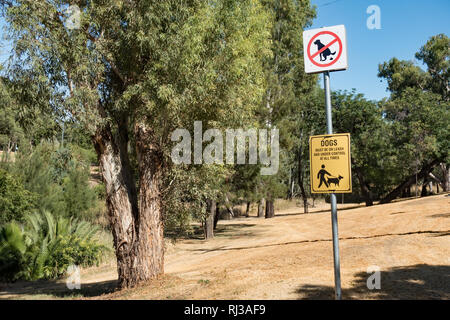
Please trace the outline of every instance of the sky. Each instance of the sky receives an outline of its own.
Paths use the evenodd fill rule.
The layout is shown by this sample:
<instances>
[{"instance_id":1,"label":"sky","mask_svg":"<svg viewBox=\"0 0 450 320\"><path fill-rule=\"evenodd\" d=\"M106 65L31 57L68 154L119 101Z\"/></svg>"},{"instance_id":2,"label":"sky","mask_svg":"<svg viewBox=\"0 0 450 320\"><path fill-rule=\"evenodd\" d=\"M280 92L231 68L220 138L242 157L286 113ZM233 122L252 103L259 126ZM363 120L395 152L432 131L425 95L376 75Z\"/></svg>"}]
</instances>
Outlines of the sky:
<instances>
[{"instance_id":1,"label":"sky","mask_svg":"<svg viewBox=\"0 0 450 320\"><path fill-rule=\"evenodd\" d=\"M312 4L317 6L317 16L310 29L343 24L346 26L349 68L345 71L331 72L331 90L355 90L371 100L379 100L389 95L386 82L377 77L378 65L394 57L403 60L415 61L419 66L423 67L420 62L416 60L414 55L427 41L431 36L442 33L450 37L450 0L444 0L311 0ZM377 5L380 9L381 29L368 30L367 25L367 19L372 15L367 13L367 8L372 5ZM0 62L7 58L10 46L2 41L0 48ZM1 29L4 25L4 21L0 20L0 35L4 35Z\"/></svg>"},{"instance_id":2,"label":"sky","mask_svg":"<svg viewBox=\"0 0 450 320\"><path fill-rule=\"evenodd\" d=\"M410 60L416 62L419 67L425 68L420 61L415 60L415 53L428 41L431 36L443 33L450 37L450 0L312 0L312 4L317 6L317 16L310 29L343 24L346 28L348 51L348 70L332 72L330 78L331 90L351 90L355 88L358 93L363 93L369 100L379 100L390 95L386 90L387 82L377 77L378 65L394 57L403 60ZM381 28L369 30L367 26L367 20L372 14L367 14L367 8L372 5L376 5L380 8Z\"/></svg>"}]
</instances>

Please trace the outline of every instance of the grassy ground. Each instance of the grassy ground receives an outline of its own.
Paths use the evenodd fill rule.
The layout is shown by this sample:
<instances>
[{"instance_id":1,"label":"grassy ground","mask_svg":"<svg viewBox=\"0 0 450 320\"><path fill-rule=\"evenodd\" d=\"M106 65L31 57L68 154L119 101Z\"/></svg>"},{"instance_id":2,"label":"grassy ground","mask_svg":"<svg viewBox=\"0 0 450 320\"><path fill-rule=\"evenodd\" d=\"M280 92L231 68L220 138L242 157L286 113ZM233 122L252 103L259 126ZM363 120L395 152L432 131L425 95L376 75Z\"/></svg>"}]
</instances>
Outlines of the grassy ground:
<instances>
[{"instance_id":1,"label":"grassy ground","mask_svg":"<svg viewBox=\"0 0 450 320\"><path fill-rule=\"evenodd\" d=\"M319 203L312 209L310 214L303 214L302 208L283 203L273 219L258 219L253 212L250 217L220 222L214 239L207 241L196 239L181 240L175 244L167 242L165 275L137 288L114 292L117 275L114 262L82 271L82 281L81 290L67 290L64 280L53 282L23 282L0 286L0 299L70 299L77 298L100 299L333 299L334 291L333 261L329 204ZM339 226L343 298L350 299L450 299L450 197L442 195L414 199L366 208L355 204L338 204ZM381 273L381 290L369 290L366 284L369 266L378 266Z\"/></svg>"}]
</instances>

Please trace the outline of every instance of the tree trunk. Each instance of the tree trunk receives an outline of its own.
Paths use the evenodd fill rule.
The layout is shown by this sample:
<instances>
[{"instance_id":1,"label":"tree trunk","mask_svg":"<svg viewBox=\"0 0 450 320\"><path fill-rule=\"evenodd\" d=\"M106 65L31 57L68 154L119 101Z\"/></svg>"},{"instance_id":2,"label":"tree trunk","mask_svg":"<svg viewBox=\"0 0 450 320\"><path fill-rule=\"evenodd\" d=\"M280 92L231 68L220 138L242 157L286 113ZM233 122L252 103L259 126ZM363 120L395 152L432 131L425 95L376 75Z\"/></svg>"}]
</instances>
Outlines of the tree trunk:
<instances>
[{"instance_id":1,"label":"tree trunk","mask_svg":"<svg viewBox=\"0 0 450 320\"><path fill-rule=\"evenodd\" d=\"M116 254L119 283L120 288L126 287L131 280L130 270L132 258L131 253L135 237L135 219L138 214L137 201L137 194L135 189L133 190L134 183L129 182L130 176L129 166L124 165L118 145L114 140L108 127L97 133L94 138L94 143L99 159L100 168L106 188L106 201L112 232Z\"/></svg>"},{"instance_id":2,"label":"tree trunk","mask_svg":"<svg viewBox=\"0 0 450 320\"><path fill-rule=\"evenodd\" d=\"M304 186L303 187L303 183L298 184L300 185L301 192L303 201L304 209L304 213L308 213L308 205L307 198Z\"/></svg>"},{"instance_id":3,"label":"tree trunk","mask_svg":"<svg viewBox=\"0 0 450 320\"><path fill-rule=\"evenodd\" d=\"M418 180L419 179L426 177L433 169L439 162L439 160L435 160L430 163L426 165L424 165L419 173L410 175L407 179L396 188L392 191L386 196L382 199L380 200L380 204L388 203L397 198L400 194L403 189L409 187L416 182L416 176ZM416 187L417 189L417 184Z\"/></svg>"},{"instance_id":4,"label":"tree trunk","mask_svg":"<svg viewBox=\"0 0 450 320\"><path fill-rule=\"evenodd\" d=\"M289 173L289 178L288 189L287 200L292 200L292 199L294 196L295 183L295 179L293 176L293 168L290 168Z\"/></svg>"},{"instance_id":5,"label":"tree trunk","mask_svg":"<svg viewBox=\"0 0 450 320\"><path fill-rule=\"evenodd\" d=\"M407 194L407 189L406 188L402 191L402 195L399 197L403 198L407 198L409 196L405 195Z\"/></svg>"},{"instance_id":6,"label":"tree trunk","mask_svg":"<svg viewBox=\"0 0 450 320\"><path fill-rule=\"evenodd\" d=\"M449 191L450 181L450 171L446 163L441 163L440 165L443 176L443 183L442 188L443 186L443 192L447 192Z\"/></svg>"},{"instance_id":7,"label":"tree trunk","mask_svg":"<svg viewBox=\"0 0 450 320\"><path fill-rule=\"evenodd\" d=\"M266 219L275 217L274 216L274 201L272 200L267 200L266 203L265 217Z\"/></svg>"},{"instance_id":8,"label":"tree trunk","mask_svg":"<svg viewBox=\"0 0 450 320\"><path fill-rule=\"evenodd\" d=\"M217 226L220 216L220 207L218 203L216 203L216 209L214 217L214 224L213 229L216 230Z\"/></svg>"},{"instance_id":9,"label":"tree trunk","mask_svg":"<svg viewBox=\"0 0 450 320\"><path fill-rule=\"evenodd\" d=\"M162 197L160 191L162 176L162 154L155 140L154 133L143 125L137 125L135 128L136 146L139 172L139 214L136 228L137 232L135 250L135 258L132 266L133 274L139 274L138 281L144 281L164 273L164 244L162 214Z\"/></svg>"},{"instance_id":10,"label":"tree trunk","mask_svg":"<svg viewBox=\"0 0 450 320\"><path fill-rule=\"evenodd\" d=\"M421 193L421 197L425 197L429 194L427 192L428 180L425 179L423 182L422 187Z\"/></svg>"},{"instance_id":11,"label":"tree trunk","mask_svg":"<svg viewBox=\"0 0 450 320\"><path fill-rule=\"evenodd\" d=\"M291 191L292 197L295 197L295 180L292 181Z\"/></svg>"},{"instance_id":12,"label":"tree trunk","mask_svg":"<svg viewBox=\"0 0 450 320\"><path fill-rule=\"evenodd\" d=\"M118 288L127 288L132 287L139 283L150 279L163 273L164 254L163 235L163 227L161 219L161 196L159 191L161 176L161 156L151 138L151 133L143 128L136 128L136 147L139 163L140 188L139 199L137 195L135 181L133 177L127 151L127 136L113 136L109 127L98 131L93 138L95 147L99 158L100 168L106 188L106 202L110 220L117 260L118 278ZM118 132L127 132L123 130Z\"/></svg>"},{"instance_id":13,"label":"tree trunk","mask_svg":"<svg viewBox=\"0 0 450 320\"><path fill-rule=\"evenodd\" d=\"M361 189L362 194L365 200L366 206L373 206L373 201L369 187L366 182L363 174L361 168L354 166L354 169L357 175Z\"/></svg>"},{"instance_id":14,"label":"tree trunk","mask_svg":"<svg viewBox=\"0 0 450 320\"><path fill-rule=\"evenodd\" d=\"M428 177L430 182L431 185L432 181L436 181L437 193L439 193L439 186L444 187L444 185L443 181L442 181L432 173L430 173Z\"/></svg>"},{"instance_id":15,"label":"tree trunk","mask_svg":"<svg viewBox=\"0 0 450 320\"><path fill-rule=\"evenodd\" d=\"M300 188L301 194L303 201L304 209L304 213L308 213L308 205L306 191L304 185L304 180L302 156L302 149L300 145L299 149L298 162L298 181Z\"/></svg>"},{"instance_id":16,"label":"tree trunk","mask_svg":"<svg viewBox=\"0 0 450 320\"><path fill-rule=\"evenodd\" d=\"M227 194L225 197L225 202L224 204L227 210L233 219L234 215L234 214L232 206L231 207L230 202Z\"/></svg>"},{"instance_id":17,"label":"tree trunk","mask_svg":"<svg viewBox=\"0 0 450 320\"><path fill-rule=\"evenodd\" d=\"M264 212L264 201L265 201L263 197L259 202L258 205L258 217L260 218L264 217L265 213Z\"/></svg>"},{"instance_id":18,"label":"tree trunk","mask_svg":"<svg viewBox=\"0 0 450 320\"><path fill-rule=\"evenodd\" d=\"M247 201L246 206L246 211L245 216L247 217L249 216L249 212L251 203L250 201Z\"/></svg>"},{"instance_id":19,"label":"tree trunk","mask_svg":"<svg viewBox=\"0 0 450 320\"><path fill-rule=\"evenodd\" d=\"M204 232L205 238L206 240L211 239L214 237L214 231L213 233L214 225L214 216L216 212L216 203L214 200L208 199L206 202L206 215L204 223Z\"/></svg>"}]
</instances>

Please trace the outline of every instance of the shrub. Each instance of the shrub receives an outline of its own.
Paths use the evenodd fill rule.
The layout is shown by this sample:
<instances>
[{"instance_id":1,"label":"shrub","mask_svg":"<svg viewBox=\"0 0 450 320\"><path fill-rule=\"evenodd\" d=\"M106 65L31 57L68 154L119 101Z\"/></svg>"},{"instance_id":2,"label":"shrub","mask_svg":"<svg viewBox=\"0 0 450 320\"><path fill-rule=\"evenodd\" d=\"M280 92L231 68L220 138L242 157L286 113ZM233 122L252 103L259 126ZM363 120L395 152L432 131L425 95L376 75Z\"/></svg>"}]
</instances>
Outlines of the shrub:
<instances>
[{"instance_id":1,"label":"shrub","mask_svg":"<svg viewBox=\"0 0 450 320\"><path fill-rule=\"evenodd\" d=\"M92 220L91 214L95 216L94 210L98 208L95 190L89 187L89 163L80 158L69 149L65 148L57 148L53 144L46 142L42 142L32 150L24 148L19 154L14 164L9 167L9 172L22 181L25 189L36 194L36 206L41 212L45 211L49 211L56 215L62 215L68 217L74 217Z\"/></svg>"},{"instance_id":2,"label":"shrub","mask_svg":"<svg viewBox=\"0 0 450 320\"><path fill-rule=\"evenodd\" d=\"M22 229L17 222L12 222L4 226L0 231L0 276L3 280L12 281L19 279L31 280L44 279L55 279L64 275L70 265L74 264L86 267L98 264L106 247L98 243L95 237L99 231L98 227L87 222L74 219L70 219L60 216L56 219L47 211L42 214L32 214L25 217L25 222Z\"/></svg>"},{"instance_id":3,"label":"shrub","mask_svg":"<svg viewBox=\"0 0 450 320\"><path fill-rule=\"evenodd\" d=\"M34 193L27 191L21 183L11 175L4 170L0 169L0 225L4 224L13 220L22 221L23 216L33 211L36 207L36 196Z\"/></svg>"},{"instance_id":4,"label":"shrub","mask_svg":"<svg viewBox=\"0 0 450 320\"><path fill-rule=\"evenodd\" d=\"M56 171L52 166L55 162L52 158L54 147L49 143L41 143L33 149L23 147L17 154L16 162L7 170L24 184L25 189L37 195L37 206L41 212L47 210L53 213L65 213L65 205L61 186L54 180L58 180L55 176Z\"/></svg>"},{"instance_id":5,"label":"shrub","mask_svg":"<svg viewBox=\"0 0 450 320\"><path fill-rule=\"evenodd\" d=\"M84 148L80 146L75 144L70 144L70 149L74 157L75 158L79 161L83 162L89 165L94 165L98 163L97 155L93 147L88 148Z\"/></svg>"},{"instance_id":6,"label":"shrub","mask_svg":"<svg viewBox=\"0 0 450 320\"><path fill-rule=\"evenodd\" d=\"M77 217L85 219L90 219L89 214L91 214L90 209L95 207L97 199L96 192L94 189L89 187L88 173L80 168L77 170L71 170L62 182L63 193L63 197L65 205L65 216L70 217Z\"/></svg>"},{"instance_id":7,"label":"shrub","mask_svg":"<svg viewBox=\"0 0 450 320\"><path fill-rule=\"evenodd\" d=\"M9 223L0 228L0 280L10 280L14 281L18 278L23 267L23 260L22 258L26 249L25 239L22 231L16 223Z\"/></svg>"},{"instance_id":8,"label":"shrub","mask_svg":"<svg viewBox=\"0 0 450 320\"><path fill-rule=\"evenodd\" d=\"M103 183L99 183L93 187L93 189L98 199L105 200L106 198L106 188L104 184Z\"/></svg>"}]
</instances>

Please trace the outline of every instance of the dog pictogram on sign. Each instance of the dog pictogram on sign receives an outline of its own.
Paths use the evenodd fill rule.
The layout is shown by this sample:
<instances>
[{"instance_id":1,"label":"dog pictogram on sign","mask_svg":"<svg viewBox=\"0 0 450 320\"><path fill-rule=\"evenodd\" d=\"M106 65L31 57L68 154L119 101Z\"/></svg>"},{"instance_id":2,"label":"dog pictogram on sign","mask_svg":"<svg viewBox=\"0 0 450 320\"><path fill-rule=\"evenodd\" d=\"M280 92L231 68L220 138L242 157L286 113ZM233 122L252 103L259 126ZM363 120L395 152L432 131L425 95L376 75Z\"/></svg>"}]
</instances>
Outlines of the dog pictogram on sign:
<instances>
[{"instance_id":1,"label":"dog pictogram on sign","mask_svg":"<svg viewBox=\"0 0 450 320\"><path fill-rule=\"evenodd\" d=\"M329 27L304 31L303 35L305 70L306 73L315 73L327 71L331 71L344 70L348 68L347 61L346 34L344 25Z\"/></svg>"}]
</instances>

